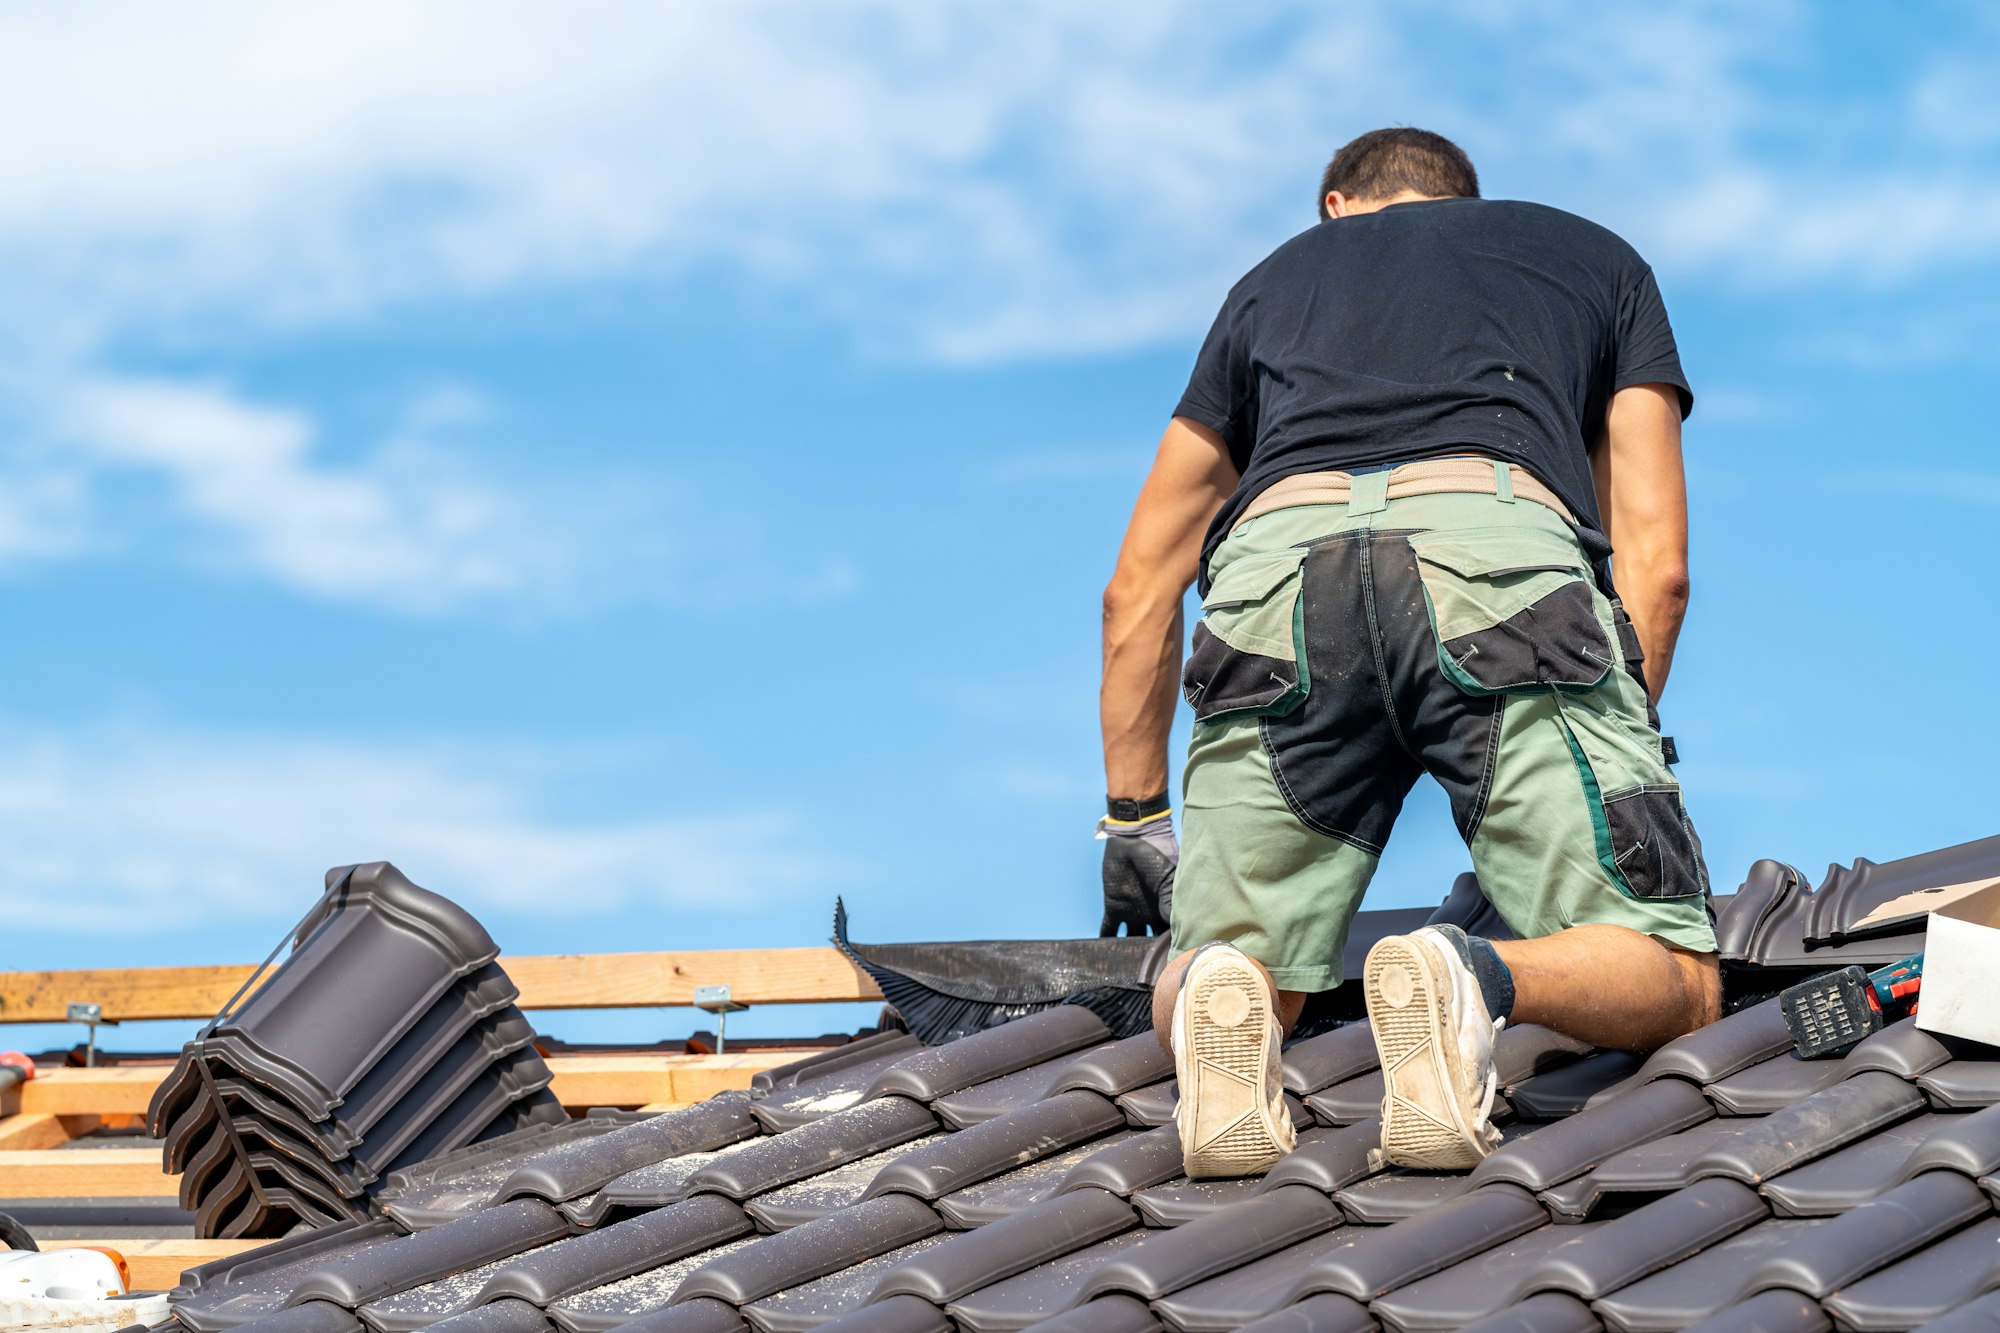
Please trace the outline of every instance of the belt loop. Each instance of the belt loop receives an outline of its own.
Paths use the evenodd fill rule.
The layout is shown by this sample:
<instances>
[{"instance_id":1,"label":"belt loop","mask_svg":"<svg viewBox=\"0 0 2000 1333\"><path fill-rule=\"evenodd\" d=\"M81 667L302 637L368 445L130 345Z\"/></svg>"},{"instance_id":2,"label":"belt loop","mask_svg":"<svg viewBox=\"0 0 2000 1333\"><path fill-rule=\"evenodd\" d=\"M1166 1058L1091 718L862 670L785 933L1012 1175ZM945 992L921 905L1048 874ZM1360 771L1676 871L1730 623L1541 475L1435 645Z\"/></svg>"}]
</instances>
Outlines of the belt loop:
<instances>
[{"instance_id":1,"label":"belt loop","mask_svg":"<svg viewBox=\"0 0 2000 1333\"><path fill-rule=\"evenodd\" d=\"M1351 479L1347 513L1351 516L1371 514L1386 509L1390 473L1387 469L1355 475Z\"/></svg>"},{"instance_id":2,"label":"belt loop","mask_svg":"<svg viewBox=\"0 0 2000 1333\"><path fill-rule=\"evenodd\" d=\"M1496 499L1503 503L1514 503L1516 499L1511 475L1512 465L1496 460L1493 464Z\"/></svg>"}]
</instances>

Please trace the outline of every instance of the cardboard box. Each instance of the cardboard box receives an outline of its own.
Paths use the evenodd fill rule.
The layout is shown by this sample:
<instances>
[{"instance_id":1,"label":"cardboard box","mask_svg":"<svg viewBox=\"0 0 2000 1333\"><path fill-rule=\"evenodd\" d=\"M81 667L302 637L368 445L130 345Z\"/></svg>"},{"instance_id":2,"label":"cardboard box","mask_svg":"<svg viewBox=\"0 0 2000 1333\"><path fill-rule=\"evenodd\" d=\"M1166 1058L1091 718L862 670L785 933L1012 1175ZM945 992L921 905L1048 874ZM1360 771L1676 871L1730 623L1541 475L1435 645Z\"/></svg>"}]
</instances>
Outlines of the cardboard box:
<instances>
[{"instance_id":1,"label":"cardboard box","mask_svg":"<svg viewBox=\"0 0 2000 1333\"><path fill-rule=\"evenodd\" d=\"M2000 1046L2000 878L1908 894L1899 903L1932 894L1937 905L1929 912L1916 1026L1924 1030ZM1885 912L1897 903L1883 904Z\"/></svg>"}]
</instances>

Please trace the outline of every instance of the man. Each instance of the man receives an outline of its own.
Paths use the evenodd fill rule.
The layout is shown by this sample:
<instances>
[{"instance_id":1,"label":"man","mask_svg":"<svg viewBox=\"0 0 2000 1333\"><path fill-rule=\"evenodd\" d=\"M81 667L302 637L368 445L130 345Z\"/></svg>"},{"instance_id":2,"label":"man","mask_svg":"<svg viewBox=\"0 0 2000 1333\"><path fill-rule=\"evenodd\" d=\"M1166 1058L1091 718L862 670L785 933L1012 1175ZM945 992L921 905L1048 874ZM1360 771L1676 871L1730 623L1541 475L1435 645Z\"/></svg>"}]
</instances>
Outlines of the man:
<instances>
[{"instance_id":1,"label":"man","mask_svg":"<svg viewBox=\"0 0 2000 1333\"><path fill-rule=\"evenodd\" d=\"M1310 993L1339 985L1347 931L1408 789L1426 771L1444 785L1486 895L1519 939L1490 941L1438 926L1378 942L1361 979L1385 1078L1381 1143L1392 1162L1464 1169L1492 1151L1493 1037L1506 1021L1539 1023L1602 1046L1646 1050L1715 1019L1721 1002L1705 869L1652 707L1665 683L1688 594L1680 425L1693 401L1651 270L1624 241L1585 220L1536 204L1481 200L1473 165L1452 142L1420 130L1370 132L1341 149L1324 173L1320 225L1287 242L1235 286L1210 332L1138 500L1104 603L1103 727L1108 793L1105 933L1171 926L1174 957L1155 990L1155 1022L1176 1055L1183 1151L1190 1177L1264 1171L1295 1143L1281 1098L1278 1042ZM1183 683L1195 713L1176 882L1165 751L1181 657L1183 594L1198 577L1204 601Z\"/></svg>"}]
</instances>

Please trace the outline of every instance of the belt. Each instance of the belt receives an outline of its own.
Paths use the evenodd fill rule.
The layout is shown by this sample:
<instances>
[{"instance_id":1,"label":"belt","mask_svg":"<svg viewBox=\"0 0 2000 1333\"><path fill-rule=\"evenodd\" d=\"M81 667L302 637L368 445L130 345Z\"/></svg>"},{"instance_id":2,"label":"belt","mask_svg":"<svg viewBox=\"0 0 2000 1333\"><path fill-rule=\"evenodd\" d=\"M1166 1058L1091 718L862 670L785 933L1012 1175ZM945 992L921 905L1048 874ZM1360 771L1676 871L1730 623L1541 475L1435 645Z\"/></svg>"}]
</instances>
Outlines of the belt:
<instances>
[{"instance_id":1,"label":"belt","mask_svg":"<svg viewBox=\"0 0 2000 1333\"><path fill-rule=\"evenodd\" d=\"M1573 524L1575 519L1559 497L1523 467L1477 456L1459 456L1420 461L1396 467L1387 474L1386 498L1390 500L1432 494L1459 493L1482 494L1526 500L1543 505ZM1355 475L1337 471L1304 473L1280 479L1259 493L1234 520L1231 530L1247 521L1276 510L1307 505L1348 503L1354 489Z\"/></svg>"}]
</instances>

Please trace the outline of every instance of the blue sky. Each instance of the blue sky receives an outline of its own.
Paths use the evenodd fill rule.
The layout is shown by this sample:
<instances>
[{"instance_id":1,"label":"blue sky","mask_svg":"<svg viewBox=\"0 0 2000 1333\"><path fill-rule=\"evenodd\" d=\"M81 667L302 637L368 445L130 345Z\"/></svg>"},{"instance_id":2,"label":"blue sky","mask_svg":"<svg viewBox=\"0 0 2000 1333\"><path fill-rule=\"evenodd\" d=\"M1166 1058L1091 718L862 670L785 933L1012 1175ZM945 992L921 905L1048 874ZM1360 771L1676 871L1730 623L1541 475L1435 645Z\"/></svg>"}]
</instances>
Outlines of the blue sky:
<instances>
[{"instance_id":1,"label":"blue sky","mask_svg":"<svg viewBox=\"0 0 2000 1333\"><path fill-rule=\"evenodd\" d=\"M2000 343L2000 23L1974 5L1688 5L1636 15L1592 5L804 4L375 5L0 8L0 355L0 587L12 646L0 666L0 969L252 960L305 908L328 864L384 857L475 910L512 953L818 943L841 893L862 939L1082 935L1097 922L1096 603L1136 487L1212 312L1237 274L1311 221L1317 172L1340 141L1380 124L1418 123L1460 140L1492 196L1539 199L1613 225L1655 264L1700 401L1688 431L1695 599L1664 711L1716 881L1732 886L1753 860L1885 859L1989 834L1991 536L2000 523L1990 399ZM1412 801L1370 898L1378 907L1436 900L1465 861L1440 797ZM558 1035L673 1036L698 1014L556 1016ZM854 1022L863 1011L753 1012L743 1028L778 1033ZM162 1047L182 1029L146 1024L111 1044ZM69 1034L0 1026L0 1043L47 1047Z\"/></svg>"}]
</instances>

